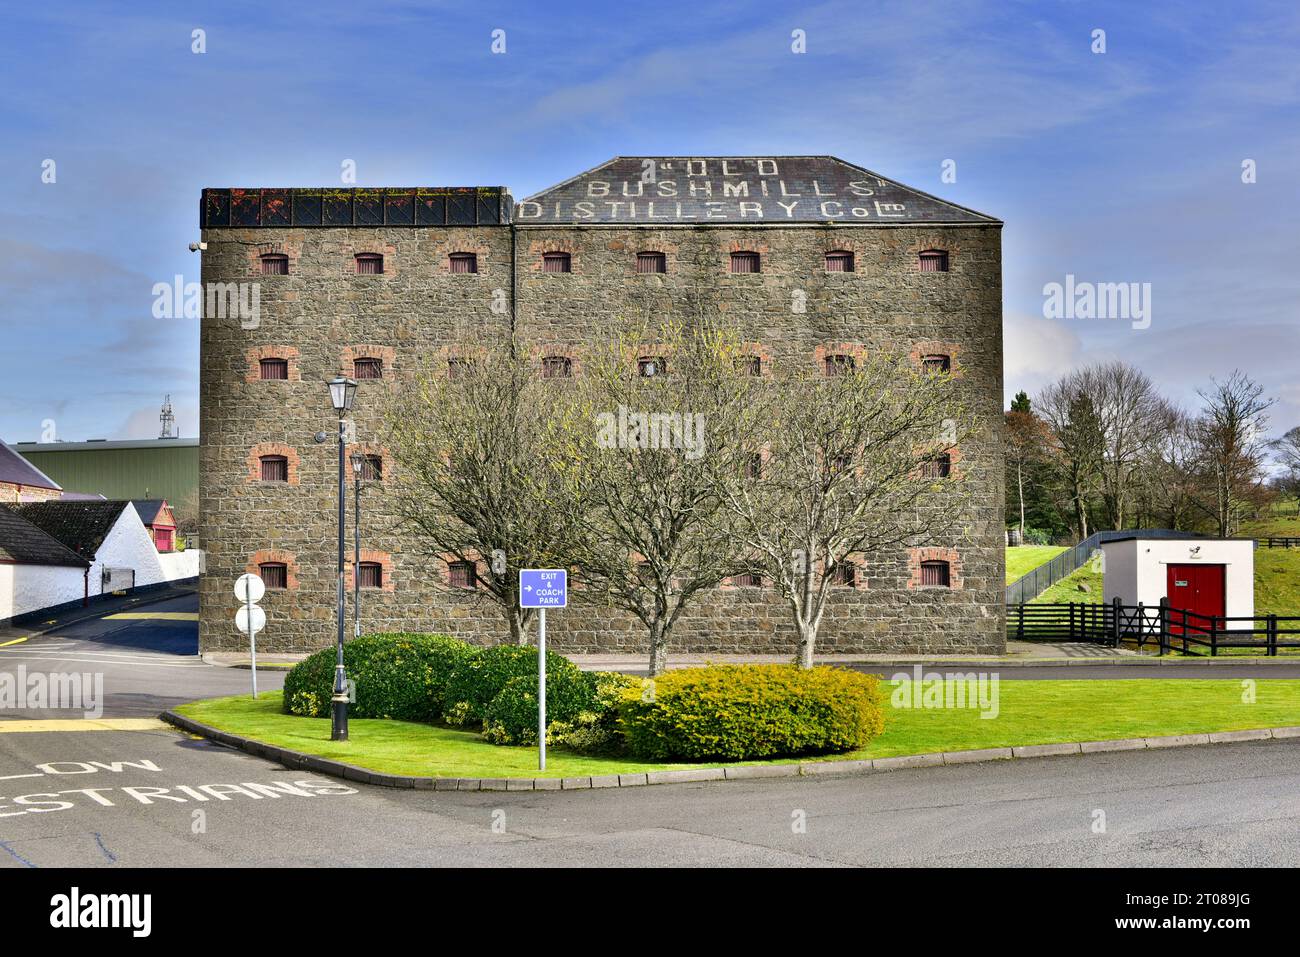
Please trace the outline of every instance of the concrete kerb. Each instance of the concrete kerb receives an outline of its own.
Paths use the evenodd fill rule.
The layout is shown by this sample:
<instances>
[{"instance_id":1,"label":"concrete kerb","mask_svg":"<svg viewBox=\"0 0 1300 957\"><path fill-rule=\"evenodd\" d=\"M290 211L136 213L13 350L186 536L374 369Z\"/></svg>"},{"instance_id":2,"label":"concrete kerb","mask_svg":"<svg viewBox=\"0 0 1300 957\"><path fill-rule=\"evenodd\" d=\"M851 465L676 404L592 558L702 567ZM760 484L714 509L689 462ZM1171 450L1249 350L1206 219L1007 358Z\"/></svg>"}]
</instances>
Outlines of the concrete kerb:
<instances>
[{"instance_id":1,"label":"concrete kerb","mask_svg":"<svg viewBox=\"0 0 1300 957\"><path fill-rule=\"evenodd\" d=\"M566 778L505 778L475 779L414 777L387 774L270 745L224 732L168 710L158 717L179 729L293 768L383 787L443 791L556 791L788 777L834 775L839 776L928 767L1109 752L1180 747L1247 741L1300 738L1300 726L1081 742L1033 745L948 752L937 752L872 759L836 761L806 761L797 763L672 770Z\"/></svg>"}]
</instances>

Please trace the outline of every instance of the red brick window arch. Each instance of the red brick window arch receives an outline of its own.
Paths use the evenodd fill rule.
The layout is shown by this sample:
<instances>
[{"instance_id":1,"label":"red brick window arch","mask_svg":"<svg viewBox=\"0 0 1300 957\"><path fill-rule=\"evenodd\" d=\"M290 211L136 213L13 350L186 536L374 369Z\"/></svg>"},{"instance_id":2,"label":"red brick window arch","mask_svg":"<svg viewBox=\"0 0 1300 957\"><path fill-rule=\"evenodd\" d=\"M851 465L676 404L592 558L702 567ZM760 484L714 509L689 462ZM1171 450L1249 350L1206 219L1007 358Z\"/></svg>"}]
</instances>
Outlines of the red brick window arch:
<instances>
[{"instance_id":1,"label":"red brick window arch","mask_svg":"<svg viewBox=\"0 0 1300 957\"><path fill-rule=\"evenodd\" d=\"M921 362L923 372L931 373L946 373L951 371L952 363L951 356L944 354L936 354L924 355Z\"/></svg>"},{"instance_id":2,"label":"red brick window arch","mask_svg":"<svg viewBox=\"0 0 1300 957\"><path fill-rule=\"evenodd\" d=\"M449 256L449 271L454 274L473 274L478 272L477 254L473 252L451 252Z\"/></svg>"},{"instance_id":3,"label":"red brick window arch","mask_svg":"<svg viewBox=\"0 0 1300 957\"><path fill-rule=\"evenodd\" d=\"M664 253L655 251L643 251L637 253L636 262L636 270L637 274L666 273L666 257Z\"/></svg>"},{"instance_id":4,"label":"red brick window arch","mask_svg":"<svg viewBox=\"0 0 1300 957\"><path fill-rule=\"evenodd\" d=\"M761 574L753 573L744 573L734 577L734 585L737 587L762 588L764 585L764 580Z\"/></svg>"},{"instance_id":5,"label":"red brick window arch","mask_svg":"<svg viewBox=\"0 0 1300 957\"><path fill-rule=\"evenodd\" d=\"M570 273L572 269L571 254L563 251L543 252L542 259L542 272L547 273Z\"/></svg>"},{"instance_id":6,"label":"red brick window arch","mask_svg":"<svg viewBox=\"0 0 1300 957\"><path fill-rule=\"evenodd\" d=\"M637 361L637 369L638 375L644 378L650 378L661 377L667 374L667 360L662 356L649 355L640 357Z\"/></svg>"},{"instance_id":7,"label":"red brick window arch","mask_svg":"<svg viewBox=\"0 0 1300 957\"><path fill-rule=\"evenodd\" d=\"M952 457L950 453L944 452L929 457L923 462L921 471L923 478L932 480L948 478L952 471Z\"/></svg>"},{"instance_id":8,"label":"red brick window arch","mask_svg":"<svg viewBox=\"0 0 1300 957\"><path fill-rule=\"evenodd\" d=\"M858 583L858 573L856 565L847 559L836 563L832 567L830 577L832 586L843 587L856 587Z\"/></svg>"},{"instance_id":9,"label":"red brick window arch","mask_svg":"<svg viewBox=\"0 0 1300 957\"><path fill-rule=\"evenodd\" d=\"M277 253L267 253L259 257L261 273L265 275L287 275L289 271L289 260L287 254Z\"/></svg>"},{"instance_id":10,"label":"red brick window arch","mask_svg":"<svg viewBox=\"0 0 1300 957\"><path fill-rule=\"evenodd\" d=\"M384 273L384 255L377 253L370 253L357 253L354 257L355 261L356 273L366 275L375 275Z\"/></svg>"},{"instance_id":11,"label":"red brick window arch","mask_svg":"<svg viewBox=\"0 0 1300 957\"><path fill-rule=\"evenodd\" d=\"M949 256L947 250L929 249L920 252L918 259L920 272L949 272Z\"/></svg>"},{"instance_id":12,"label":"red brick window arch","mask_svg":"<svg viewBox=\"0 0 1300 957\"><path fill-rule=\"evenodd\" d=\"M761 258L759 253L755 251L735 251L730 254L730 273L759 273L761 269Z\"/></svg>"},{"instance_id":13,"label":"red brick window arch","mask_svg":"<svg viewBox=\"0 0 1300 957\"><path fill-rule=\"evenodd\" d=\"M825 271L830 272L854 272L854 252L845 250L833 250L825 253Z\"/></svg>"},{"instance_id":14,"label":"red brick window arch","mask_svg":"<svg viewBox=\"0 0 1300 957\"><path fill-rule=\"evenodd\" d=\"M286 483L295 486L299 484L299 457L297 451L291 446L277 442L264 442L256 445L250 449L246 457L247 481L251 483Z\"/></svg>"},{"instance_id":15,"label":"red brick window arch","mask_svg":"<svg viewBox=\"0 0 1300 957\"><path fill-rule=\"evenodd\" d=\"M276 548L259 549L248 557L244 571L261 576L268 589L279 590L287 589L292 590L298 587L298 568L296 558L291 552Z\"/></svg>"},{"instance_id":16,"label":"red brick window arch","mask_svg":"<svg viewBox=\"0 0 1300 957\"><path fill-rule=\"evenodd\" d=\"M358 585L362 589L382 589L384 584L383 566L380 562L368 561L361 561L359 565Z\"/></svg>"}]
</instances>

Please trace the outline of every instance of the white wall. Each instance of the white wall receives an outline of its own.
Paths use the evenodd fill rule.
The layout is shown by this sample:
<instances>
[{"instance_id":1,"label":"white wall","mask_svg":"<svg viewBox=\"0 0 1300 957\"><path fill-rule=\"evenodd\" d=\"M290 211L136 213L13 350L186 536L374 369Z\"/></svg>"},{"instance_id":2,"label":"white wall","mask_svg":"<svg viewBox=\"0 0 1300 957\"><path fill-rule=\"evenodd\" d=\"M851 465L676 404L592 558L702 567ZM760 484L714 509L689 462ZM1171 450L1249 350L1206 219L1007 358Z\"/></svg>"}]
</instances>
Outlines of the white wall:
<instances>
[{"instance_id":1,"label":"white wall","mask_svg":"<svg viewBox=\"0 0 1300 957\"><path fill-rule=\"evenodd\" d=\"M1172 564L1225 564L1226 617L1251 617L1254 613L1254 542L1250 540L1196 539L1135 539L1102 544L1105 556L1104 597L1108 603L1118 596L1123 604L1133 605L1140 601L1147 605L1158 605L1167 592L1167 565Z\"/></svg>"},{"instance_id":2,"label":"white wall","mask_svg":"<svg viewBox=\"0 0 1300 957\"><path fill-rule=\"evenodd\" d=\"M183 552L159 553L148 530L141 521L133 505L128 503L96 553L91 569L90 586L92 596L100 594L102 589L102 570L103 566L131 568L135 570L134 585L138 587L195 576L200 573L201 551L188 549Z\"/></svg>"},{"instance_id":3,"label":"white wall","mask_svg":"<svg viewBox=\"0 0 1300 957\"><path fill-rule=\"evenodd\" d=\"M0 564L0 621L70 601L80 601L84 595L84 569L76 567L27 564Z\"/></svg>"}]
</instances>

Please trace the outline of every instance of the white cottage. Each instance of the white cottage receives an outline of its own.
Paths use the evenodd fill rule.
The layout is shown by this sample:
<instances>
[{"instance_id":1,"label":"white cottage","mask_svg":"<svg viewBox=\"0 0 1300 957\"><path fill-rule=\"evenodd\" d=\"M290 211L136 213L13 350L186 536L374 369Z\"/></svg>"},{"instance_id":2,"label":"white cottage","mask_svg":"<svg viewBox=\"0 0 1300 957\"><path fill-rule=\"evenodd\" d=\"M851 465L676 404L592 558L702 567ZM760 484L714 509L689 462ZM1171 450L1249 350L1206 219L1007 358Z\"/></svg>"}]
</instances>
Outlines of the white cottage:
<instances>
[{"instance_id":1,"label":"white cottage","mask_svg":"<svg viewBox=\"0 0 1300 957\"><path fill-rule=\"evenodd\" d=\"M1123 605L1158 606L1162 598L1168 598L1170 606L1208 617L1250 618L1254 613L1254 541L1250 539L1176 538L1145 538L1134 534L1101 543L1104 556L1104 599L1108 604L1118 598Z\"/></svg>"}]
</instances>

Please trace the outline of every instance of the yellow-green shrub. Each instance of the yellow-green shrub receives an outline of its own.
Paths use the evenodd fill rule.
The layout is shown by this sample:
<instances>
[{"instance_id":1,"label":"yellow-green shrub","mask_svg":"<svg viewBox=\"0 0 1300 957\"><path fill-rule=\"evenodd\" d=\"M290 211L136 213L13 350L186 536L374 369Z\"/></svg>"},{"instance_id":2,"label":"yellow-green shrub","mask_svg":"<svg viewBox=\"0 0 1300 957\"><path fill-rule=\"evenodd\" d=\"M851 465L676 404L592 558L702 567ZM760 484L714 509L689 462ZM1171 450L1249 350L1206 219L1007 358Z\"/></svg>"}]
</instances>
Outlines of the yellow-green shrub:
<instances>
[{"instance_id":1,"label":"yellow-green shrub","mask_svg":"<svg viewBox=\"0 0 1300 957\"><path fill-rule=\"evenodd\" d=\"M715 666L671 671L625 692L620 710L620 724L628 750L636 757L659 760L742 760L848 751L861 748L884 730L883 696L877 677L825 666L806 670L790 665Z\"/></svg>"}]
</instances>

